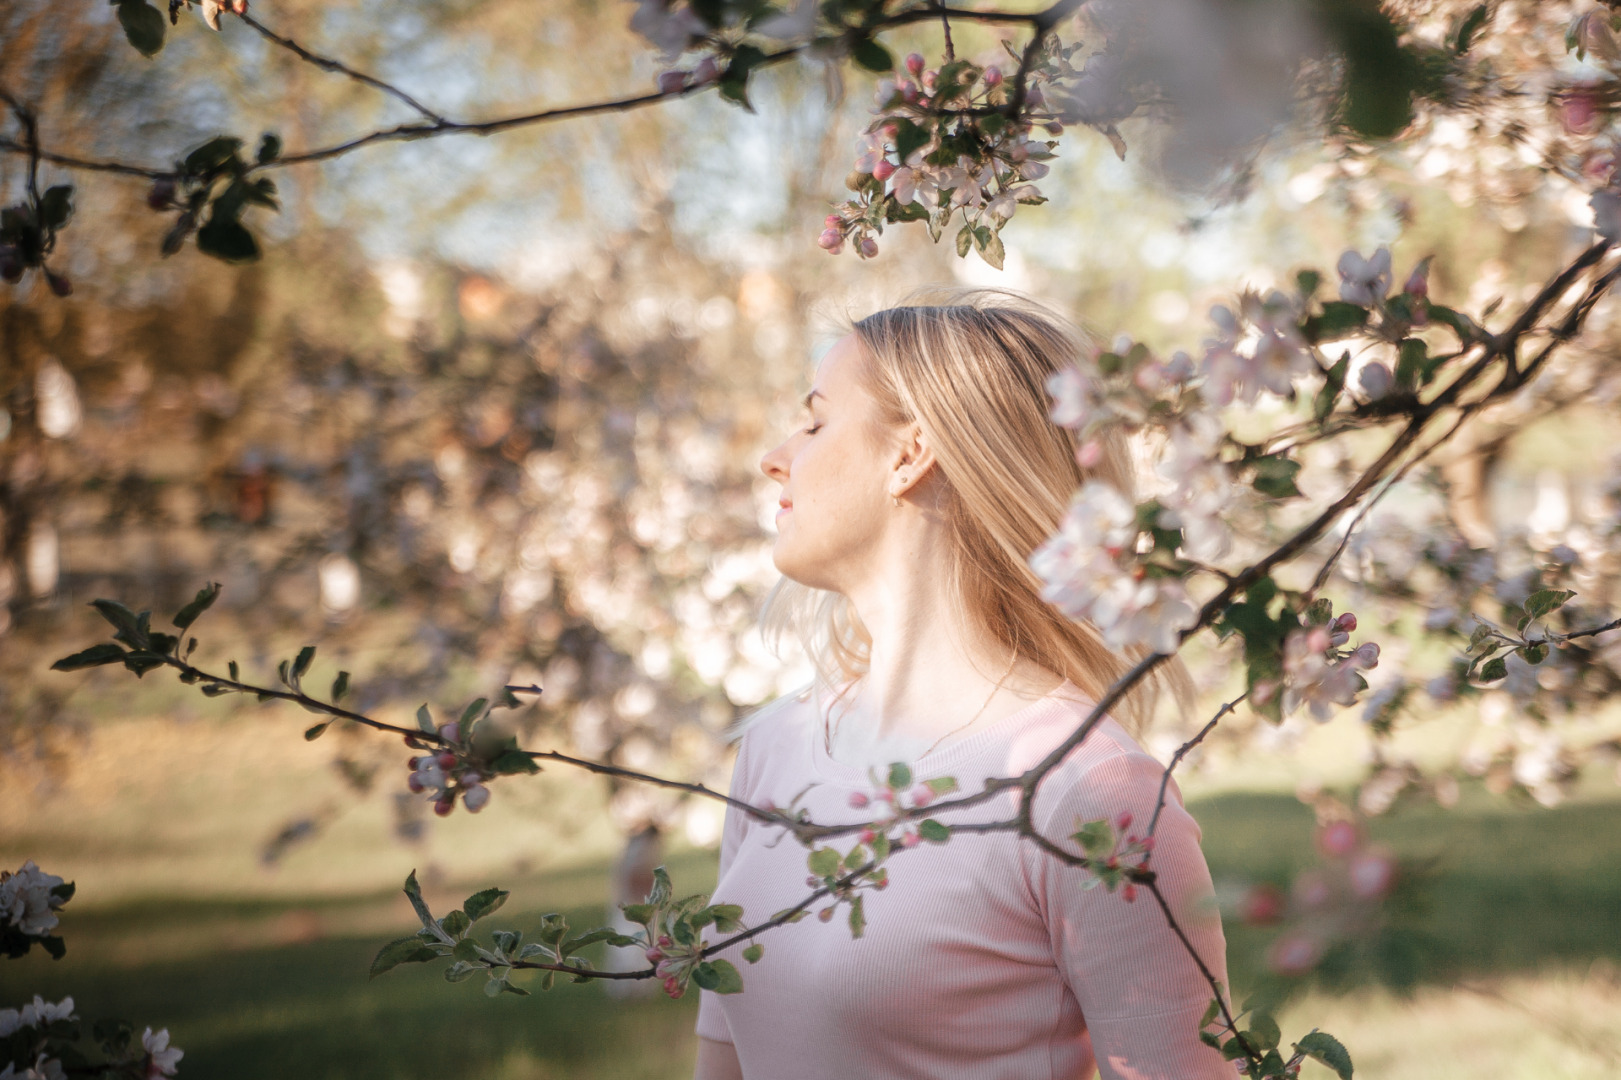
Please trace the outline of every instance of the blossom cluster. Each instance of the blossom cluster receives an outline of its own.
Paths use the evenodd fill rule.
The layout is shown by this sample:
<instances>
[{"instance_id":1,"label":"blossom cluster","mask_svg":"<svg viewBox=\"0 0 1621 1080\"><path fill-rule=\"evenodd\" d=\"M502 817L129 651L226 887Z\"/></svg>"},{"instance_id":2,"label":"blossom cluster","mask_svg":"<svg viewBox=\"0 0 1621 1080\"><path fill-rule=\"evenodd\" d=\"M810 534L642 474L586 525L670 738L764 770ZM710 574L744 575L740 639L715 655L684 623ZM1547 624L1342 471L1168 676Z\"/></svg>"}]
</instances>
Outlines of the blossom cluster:
<instances>
[{"instance_id":1,"label":"blossom cluster","mask_svg":"<svg viewBox=\"0 0 1621 1080\"><path fill-rule=\"evenodd\" d=\"M900 70L878 84L873 120L865 132L847 185L856 195L827 216L818 245L835 254L849 241L863 259L878 254L877 236L889 222L925 221L937 241L960 210L962 223L955 240L959 256L975 248L990 264L1000 267L1005 253L998 233L1021 205L1047 201L1033 182L1047 175L1056 142L1034 137L1030 112L1044 108L1042 83L1054 77L1065 51L1050 44L1047 62L1032 67L1018 103L1015 89L999 65L952 59L933 69L919 53L909 54ZM1054 119L1043 126L1048 135L1060 134L1063 125Z\"/></svg>"},{"instance_id":2,"label":"blossom cluster","mask_svg":"<svg viewBox=\"0 0 1621 1080\"><path fill-rule=\"evenodd\" d=\"M21 934L28 937L44 937L59 924L57 911L71 895L71 890L64 887L64 878L41 871L33 861L29 859L16 873L0 871L0 919L11 924Z\"/></svg>"},{"instance_id":3,"label":"blossom cluster","mask_svg":"<svg viewBox=\"0 0 1621 1080\"><path fill-rule=\"evenodd\" d=\"M1281 682L1261 681L1254 686L1252 694L1260 705L1282 689L1282 713L1288 716L1304 706L1318 722L1325 722L1334 715L1335 707L1353 704L1357 694L1368 685L1360 672L1377 667L1381 650L1377 643L1367 641L1351 650L1343 649L1358 624L1355 614L1346 611L1327 624L1301 628L1289 634L1283 647L1283 676Z\"/></svg>"},{"instance_id":4,"label":"blossom cluster","mask_svg":"<svg viewBox=\"0 0 1621 1080\"><path fill-rule=\"evenodd\" d=\"M470 757L470 744L463 741L463 724L453 721L438 727L438 735L443 741L443 747L433 752L410 758L407 764L412 770L407 780L407 787L413 794L430 793L434 799L434 811L441 817L453 812L458 796L469 813L478 813L488 804L490 792L483 782L488 777ZM430 748L424 743L408 735L407 744L417 748Z\"/></svg>"}]
</instances>

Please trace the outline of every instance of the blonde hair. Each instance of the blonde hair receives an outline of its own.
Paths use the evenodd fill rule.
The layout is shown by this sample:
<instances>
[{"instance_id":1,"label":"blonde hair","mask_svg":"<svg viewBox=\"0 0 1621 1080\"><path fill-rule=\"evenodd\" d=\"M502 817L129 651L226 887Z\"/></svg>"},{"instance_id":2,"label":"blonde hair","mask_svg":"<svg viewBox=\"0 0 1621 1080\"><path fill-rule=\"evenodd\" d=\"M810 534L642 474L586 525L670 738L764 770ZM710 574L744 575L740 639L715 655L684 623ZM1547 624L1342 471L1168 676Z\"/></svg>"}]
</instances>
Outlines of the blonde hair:
<instances>
[{"instance_id":1,"label":"blonde hair","mask_svg":"<svg viewBox=\"0 0 1621 1080\"><path fill-rule=\"evenodd\" d=\"M1074 492L1088 479L1104 480L1131 499L1135 485L1130 449L1119 431L1105 433L1098 464L1086 469L1077 462L1075 434L1050 422L1046 380L1098 344L1082 330L1028 297L1002 289L956 290L871 314L850 327L865 353L864 379L885 423L917 423L934 450L944 512L953 532L950 586L978 625L1017 655L1069 680L1094 701L1147 649L1114 652L1090 623L1072 621L1040 597L1041 582L1027 564L1031 553L1057 530ZM820 687L835 688L860 678L869 666L871 638L847 597L782 578L767 597L760 622L768 641L792 632L809 654ZM1186 671L1173 658L1161 677L1144 680L1110 712L1137 734L1148 725L1163 683L1182 701L1189 695Z\"/></svg>"}]
</instances>

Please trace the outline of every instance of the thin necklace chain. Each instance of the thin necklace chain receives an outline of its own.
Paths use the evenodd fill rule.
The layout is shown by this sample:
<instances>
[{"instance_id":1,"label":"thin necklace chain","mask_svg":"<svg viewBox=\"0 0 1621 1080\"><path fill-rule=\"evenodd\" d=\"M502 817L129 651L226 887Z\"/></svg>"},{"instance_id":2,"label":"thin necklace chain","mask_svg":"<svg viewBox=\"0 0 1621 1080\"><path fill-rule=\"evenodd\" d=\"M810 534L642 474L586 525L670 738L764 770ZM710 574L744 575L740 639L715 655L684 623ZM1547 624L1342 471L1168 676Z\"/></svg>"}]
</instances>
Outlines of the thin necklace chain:
<instances>
[{"instance_id":1,"label":"thin necklace chain","mask_svg":"<svg viewBox=\"0 0 1621 1080\"><path fill-rule=\"evenodd\" d=\"M943 734L932 743L918 757L925 757L939 747L942 742L974 725L983 715L1011 673L1017 661L1016 649L1012 655L1008 667L1001 678L993 686L991 692L979 709L967 722ZM831 743L832 727L829 722L831 708L828 715L824 717L824 744L829 757L832 756ZM839 716L842 721L843 712Z\"/></svg>"}]
</instances>

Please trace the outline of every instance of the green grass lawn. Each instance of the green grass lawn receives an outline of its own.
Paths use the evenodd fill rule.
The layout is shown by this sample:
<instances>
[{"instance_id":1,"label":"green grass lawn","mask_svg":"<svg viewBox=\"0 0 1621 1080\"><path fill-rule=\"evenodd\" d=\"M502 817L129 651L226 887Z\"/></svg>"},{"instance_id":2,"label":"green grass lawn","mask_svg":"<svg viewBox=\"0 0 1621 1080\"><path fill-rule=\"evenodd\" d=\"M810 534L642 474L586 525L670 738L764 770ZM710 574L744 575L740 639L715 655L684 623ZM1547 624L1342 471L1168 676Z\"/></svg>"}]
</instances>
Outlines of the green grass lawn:
<instances>
[{"instance_id":1,"label":"green grass lawn","mask_svg":"<svg viewBox=\"0 0 1621 1080\"><path fill-rule=\"evenodd\" d=\"M679 1077L690 1075L695 1001L614 1000L600 986L563 984L528 998L485 999L479 980L447 985L435 969L405 968L368 982L365 969L378 946L407 929L411 916L399 892L288 894L284 883L273 898L161 897L69 906L63 922L69 956L56 964L39 954L0 965L0 1002L73 993L82 1015L115 1015L170 1028L190 1077L434 1078ZM1522 808L1470 790L1454 810L1409 809L1374 823L1374 837L1405 856L1437 859L1423 909L1410 920L1427 956L1415 997L1398 999L1357 979L1294 1004L1286 1015L1285 1035L1300 1036L1308 1024L1339 1032L1364 1060L1360 1075L1390 1077L1487 1076L1598 1078L1621 1071L1621 895L1621 799L1592 797L1554 809ZM1288 795L1237 792L1192 801L1217 880L1278 878L1313 861L1311 812ZM515 892L493 922L528 929L548 910L568 910L577 926L600 921L607 876L600 867L492 877ZM1264 931L1229 927L1229 952L1238 992L1255 977ZM670 861L679 887L706 890L713 881L712 855L681 853ZM431 886L429 900L442 910L488 880ZM1460 979L1473 988L1462 1005L1452 987ZM1469 1071L1469 1054L1482 1054L1482 1072ZM400 850L400 877L411 857Z\"/></svg>"}]
</instances>

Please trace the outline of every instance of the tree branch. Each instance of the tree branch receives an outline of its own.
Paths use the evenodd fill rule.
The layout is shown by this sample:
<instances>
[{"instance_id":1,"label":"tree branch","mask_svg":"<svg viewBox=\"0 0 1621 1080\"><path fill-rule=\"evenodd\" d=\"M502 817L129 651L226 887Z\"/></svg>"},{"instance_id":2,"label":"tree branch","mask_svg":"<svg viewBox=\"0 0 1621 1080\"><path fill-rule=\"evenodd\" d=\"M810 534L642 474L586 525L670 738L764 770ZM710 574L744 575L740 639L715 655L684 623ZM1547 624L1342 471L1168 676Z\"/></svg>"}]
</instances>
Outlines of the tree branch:
<instances>
[{"instance_id":1,"label":"tree branch","mask_svg":"<svg viewBox=\"0 0 1621 1080\"><path fill-rule=\"evenodd\" d=\"M337 60L320 56L309 51L292 39L276 33L244 11L238 16L240 20L269 41L292 52L301 59L323 70L340 74L361 83L372 87L402 102L430 120L440 122L445 119L442 115L428 108L400 88L352 68Z\"/></svg>"}]
</instances>

